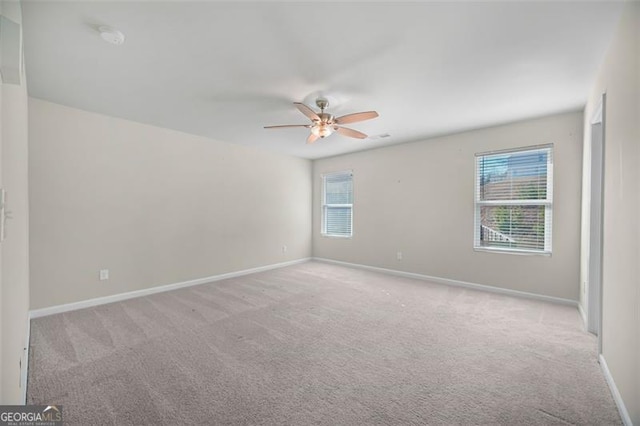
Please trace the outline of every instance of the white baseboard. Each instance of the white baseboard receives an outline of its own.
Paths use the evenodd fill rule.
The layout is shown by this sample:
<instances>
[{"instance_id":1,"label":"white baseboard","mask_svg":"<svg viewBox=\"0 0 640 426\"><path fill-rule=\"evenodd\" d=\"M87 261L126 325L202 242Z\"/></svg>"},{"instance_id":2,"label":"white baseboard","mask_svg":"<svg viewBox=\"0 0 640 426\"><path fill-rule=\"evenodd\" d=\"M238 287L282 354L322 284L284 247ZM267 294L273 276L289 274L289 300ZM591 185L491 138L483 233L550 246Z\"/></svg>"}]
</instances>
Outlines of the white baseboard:
<instances>
[{"instance_id":1,"label":"white baseboard","mask_svg":"<svg viewBox=\"0 0 640 426\"><path fill-rule=\"evenodd\" d=\"M578 302L574 300L561 298L509 289L474 283L408 272L371 266L351 263L324 258L315 258L311 258L317 261L337 264L350 267L374 271L402 277L412 278L427 281L477 290L508 295L518 297L544 301L575 307L579 306Z\"/></svg>"},{"instance_id":2,"label":"white baseboard","mask_svg":"<svg viewBox=\"0 0 640 426\"><path fill-rule=\"evenodd\" d=\"M599 356L599 362L605 378L608 385L612 394L614 400L618 409L624 425L627 426L633 426L630 416L627 410L623 400L619 392L603 355L601 353Z\"/></svg>"},{"instance_id":3,"label":"white baseboard","mask_svg":"<svg viewBox=\"0 0 640 426\"><path fill-rule=\"evenodd\" d=\"M31 317L29 313L27 317L26 334L26 339L24 343L22 360L21 369L20 384L21 388L21 404L26 405L27 396L28 374L29 361L30 345L30 323Z\"/></svg>"},{"instance_id":4,"label":"white baseboard","mask_svg":"<svg viewBox=\"0 0 640 426\"><path fill-rule=\"evenodd\" d=\"M95 298L77 302L32 310L30 312L30 318L37 318L86 308L129 299L173 290L212 282L275 269L306 262L311 258L303 258L296 260L263 266L244 270L221 274L197 279L139 290L107 296Z\"/></svg>"}]
</instances>

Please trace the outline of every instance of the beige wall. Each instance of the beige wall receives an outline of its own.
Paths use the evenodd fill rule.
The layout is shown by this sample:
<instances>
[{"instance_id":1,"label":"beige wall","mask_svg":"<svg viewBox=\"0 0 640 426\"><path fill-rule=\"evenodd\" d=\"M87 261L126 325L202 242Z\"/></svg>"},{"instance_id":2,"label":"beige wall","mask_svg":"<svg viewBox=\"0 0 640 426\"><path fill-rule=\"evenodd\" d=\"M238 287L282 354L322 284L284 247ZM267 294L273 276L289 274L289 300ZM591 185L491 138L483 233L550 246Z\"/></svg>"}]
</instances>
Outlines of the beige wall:
<instances>
[{"instance_id":1,"label":"beige wall","mask_svg":"<svg viewBox=\"0 0 640 426\"><path fill-rule=\"evenodd\" d=\"M26 78L22 74L22 85L2 84L0 90L0 155L1 185L7 192L7 210L11 211L13 218L6 221L6 238L0 245L1 272L0 277L0 351L1 357L0 378L0 404L17 404L22 402L24 387L21 377L21 364L25 364L25 353L29 302L28 225L29 208L28 203L28 126ZM15 22L21 23L21 14L20 3L13 1L1 1L0 12Z\"/></svg>"},{"instance_id":2,"label":"beige wall","mask_svg":"<svg viewBox=\"0 0 640 426\"><path fill-rule=\"evenodd\" d=\"M65 107L35 99L30 100L31 308L35 309L306 257L315 256L495 286L575 300L579 299L580 184L583 134L601 93L607 93L603 283L603 351L633 422L640 423L640 228L637 221L640 210L640 124L639 3L629 4L584 113L570 113L315 161L312 174L310 162L272 154ZM524 256L473 251L473 153L554 142L554 227L553 256ZM0 329L2 377L1 402L15 403L19 394L16 361L20 357L25 333L20 325L26 321L26 222L29 212L25 201L26 189L26 88L2 86L0 109L2 184L9 189L15 221L10 223L10 243L3 243ZM354 236L351 240L320 237L320 173L354 169ZM98 282L98 269L110 268L111 279ZM396 260L396 251L403 251L403 261ZM6 268L9 257L14 268Z\"/></svg>"},{"instance_id":3,"label":"beige wall","mask_svg":"<svg viewBox=\"0 0 640 426\"><path fill-rule=\"evenodd\" d=\"M31 98L29 102L30 123L31 283L31 308L35 309L309 257L311 245L311 162L120 119L83 111ZM110 280L99 281L99 269L110 269Z\"/></svg>"},{"instance_id":4,"label":"beige wall","mask_svg":"<svg viewBox=\"0 0 640 426\"><path fill-rule=\"evenodd\" d=\"M314 161L313 256L523 291L549 296L577 300L579 285L579 251L582 121L582 113L569 113L502 126L490 128L320 160ZM554 143L554 177L553 252L552 257L481 252L473 250L474 203L474 153L548 143ZM354 235L352 239L327 238L320 235L321 173L354 169ZM396 260L396 251L404 253L401 261Z\"/></svg>"},{"instance_id":5,"label":"beige wall","mask_svg":"<svg viewBox=\"0 0 640 426\"><path fill-rule=\"evenodd\" d=\"M634 424L640 424L640 229L638 221L640 215L640 3L634 2L626 5L621 22L600 71L585 111L585 153L588 149L589 120L598 104L601 95L606 92L603 246L603 355Z\"/></svg>"}]
</instances>

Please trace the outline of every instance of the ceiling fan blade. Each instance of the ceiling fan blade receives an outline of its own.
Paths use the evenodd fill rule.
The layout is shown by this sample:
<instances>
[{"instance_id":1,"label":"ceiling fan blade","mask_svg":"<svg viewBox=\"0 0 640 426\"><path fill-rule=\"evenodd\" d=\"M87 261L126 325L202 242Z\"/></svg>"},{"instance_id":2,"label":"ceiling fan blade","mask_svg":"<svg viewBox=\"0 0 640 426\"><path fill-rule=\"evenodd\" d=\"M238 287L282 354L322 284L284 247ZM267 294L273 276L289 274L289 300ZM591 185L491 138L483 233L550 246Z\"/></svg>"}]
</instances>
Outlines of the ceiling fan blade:
<instances>
[{"instance_id":1,"label":"ceiling fan blade","mask_svg":"<svg viewBox=\"0 0 640 426\"><path fill-rule=\"evenodd\" d=\"M264 126L265 129L278 128L284 128L301 127L309 128L312 126L310 125L274 125L272 126Z\"/></svg>"},{"instance_id":2,"label":"ceiling fan blade","mask_svg":"<svg viewBox=\"0 0 640 426\"><path fill-rule=\"evenodd\" d=\"M375 118L379 116L376 111L369 111L365 112L361 112L357 113L349 114L336 118L335 121L338 124L343 124L352 123L356 122L363 121Z\"/></svg>"},{"instance_id":3,"label":"ceiling fan blade","mask_svg":"<svg viewBox=\"0 0 640 426\"><path fill-rule=\"evenodd\" d=\"M320 117L310 108L302 103L296 102L294 102L294 105L306 116L313 121L320 121Z\"/></svg>"},{"instance_id":4,"label":"ceiling fan blade","mask_svg":"<svg viewBox=\"0 0 640 426\"><path fill-rule=\"evenodd\" d=\"M334 129L339 133L345 136L351 137L353 138L364 139L368 137L367 135L361 132L348 128L346 128L338 126L334 126Z\"/></svg>"},{"instance_id":5,"label":"ceiling fan blade","mask_svg":"<svg viewBox=\"0 0 640 426\"><path fill-rule=\"evenodd\" d=\"M311 144L315 142L319 137L312 133L310 133L309 137L308 137L306 142L307 144Z\"/></svg>"}]
</instances>

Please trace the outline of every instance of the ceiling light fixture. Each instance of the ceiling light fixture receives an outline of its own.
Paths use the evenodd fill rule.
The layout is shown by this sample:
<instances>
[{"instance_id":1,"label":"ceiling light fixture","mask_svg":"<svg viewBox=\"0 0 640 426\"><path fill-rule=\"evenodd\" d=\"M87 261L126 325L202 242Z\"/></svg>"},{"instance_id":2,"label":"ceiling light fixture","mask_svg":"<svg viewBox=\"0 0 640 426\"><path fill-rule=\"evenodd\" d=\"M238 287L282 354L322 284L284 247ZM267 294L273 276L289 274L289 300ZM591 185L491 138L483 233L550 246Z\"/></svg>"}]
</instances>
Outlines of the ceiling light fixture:
<instances>
[{"instance_id":1,"label":"ceiling light fixture","mask_svg":"<svg viewBox=\"0 0 640 426\"><path fill-rule=\"evenodd\" d=\"M316 136L323 138L332 134L333 130L330 125L329 125L325 123L318 123L311 128L311 133L312 133Z\"/></svg>"},{"instance_id":2,"label":"ceiling light fixture","mask_svg":"<svg viewBox=\"0 0 640 426\"><path fill-rule=\"evenodd\" d=\"M123 33L111 27L107 26L99 26L98 30L102 39L111 44L117 45L121 45L125 42L125 37Z\"/></svg>"},{"instance_id":3,"label":"ceiling light fixture","mask_svg":"<svg viewBox=\"0 0 640 426\"><path fill-rule=\"evenodd\" d=\"M310 129L310 133L307 139L307 144L313 143L319 138L324 138L331 135L334 131L344 136L360 139L366 139L367 135L361 132L343 126L343 124L358 122L372 119L378 117L378 113L374 111L368 111L344 115L336 118L331 114L324 112L329 104L327 98L316 98L316 105L320 109L320 113L315 112L314 110L302 103L294 102L294 105L306 116L311 120L311 124L278 125L274 126L265 126L265 128L281 128L302 127Z\"/></svg>"}]
</instances>

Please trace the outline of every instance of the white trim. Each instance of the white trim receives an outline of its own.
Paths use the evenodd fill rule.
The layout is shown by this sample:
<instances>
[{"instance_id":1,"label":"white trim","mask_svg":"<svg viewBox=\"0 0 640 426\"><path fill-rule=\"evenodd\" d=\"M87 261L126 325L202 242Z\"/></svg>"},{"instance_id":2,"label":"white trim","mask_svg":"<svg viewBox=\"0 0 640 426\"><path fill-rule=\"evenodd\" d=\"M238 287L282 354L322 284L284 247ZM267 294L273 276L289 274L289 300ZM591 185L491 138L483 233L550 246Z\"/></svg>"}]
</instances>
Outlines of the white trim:
<instances>
[{"instance_id":1,"label":"white trim","mask_svg":"<svg viewBox=\"0 0 640 426\"><path fill-rule=\"evenodd\" d=\"M345 238L349 239L353 237L353 217L354 195L353 169L346 170L320 174L321 182L321 236L333 238ZM351 204L326 204L326 178L329 176L342 176L347 174L351 177L352 189ZM344 208L351 208L350 222L351 220L350 229L350 235L336 234L331 234L326 231L327 226L326 221L327 211L329 207Z\"/></svg>"},{"instance_id":2,"label":"white trim","mask_svg":"<svg viewBox=\"0 0 640 426\"><path fill-rule=\"evenodd\" d=\"M495 247L487 246L485 247L474 247L474 251L483 252L487 252L507 254L522 255L527 255L542 256L551 257L553 252L549 251L545 251L525 249L512 249L500 247Z\"/></svg>"},{"instance_id":3,"label":"white trim","mask_svg":"<svg viewBox=\"0 0 640 426\"><path fill-rule=\"evenodd\" d=\"M542 151L553 147L553 143L547 143L549 144L532 145L528 146L524 146L513 148L508 148L490 151L475 153L476 157L480 156L501 154L505 154L514 152L529 151Z\"/></svg>"},{"instance_id":4,"label":"white trim","mask_svg":"<svg viewBox=\"0 0 640 426\"><path fill-rule=\"evenodd\" d=\"M145 289L96 298L60 305L33 310L30 311L30 318L37 318L86 308L153 294L217 281L289 266L306 262L311 258L303 258L296 260L274 264L238 271L227 273L176 283L153 287Z\"/></svg>"},{"instance_id":5,"label":"white trim","mask_svg":"<svg viewBox=\"0 0 640 426\"><path fill-rule=\"evenodd\" d=\"M592 115L592 118L590 123L591 125L596 124L602 123L603 119L603 105L602 96L597 106Z\"/></svg>"},{"instance_id":6,"label":"white trim","mask_svg":"<svg viewBox=\"0 0 640 426\"><path fill-rule=\"evenodd\" d=\"M475 161L474 186L475 190L474 199L474 221L473 246L475 250L481 250L495 248L497 252L506 253L514 251L523 254L541 254L551 256L552 252L553 179L553 166L554 144L549 144L496 151L479 153L475 153ZM481 180L481 164L484 165L484 157L500 156L519 152L533 153L542 152L547 154L546 175L546 199L542 200L511 199L505 200L482 200L480 192ZM508 206L544 206L544 246L542 250L529 248L523 249L515 249L498 245L481 245L482 226L481 221L481 209L485 206L491 207Z\"/></svg>"},{"instance_id":7,"label":"white trim","mask_svg":"<svg viewBox=\"0 0 640 426\"><path fill-rule=\"evenodd\" d=\"M532 293L492 286L426 275L402 271L340 261L331 259L314 257L313 260L323 262L330 263L378 272L402 277L411 278L443 284L507 295L511 296L531 299L545 301L568 306L577 307L579 303L574 300Z\"/></svg>"},{"instance_id":8,"label":"white trim","mask_svg":"<svg viewBox=\"0 0 640 426\"><path fill-rule=\"evenodd\" d=\"M586 313L583 308L582 306L583 305L579 303L578 306L578 310L584 325L585 330L587 330L588 326L588 322Z\"/></svg>"},{"instance_id":9,"label":"white trim","mask_svg":"<svg viewBox=\"0 0 640 426\"><path fill-rule=\"evenodd\" d=\"M23 362L21 366L21 377L20 377L22 405L26 405L27 399L28 375L29 360L30 346L30 326L31 316L29 312L27 316L26 339L24 343L25 347L23 349Z\"/></svg>"},{"instance_id":10,"label":"white trim","mask_svg":"<svg viewBox=\"0 0 640 426\"><path fill-rule=\"evenodd\" d=\"M603 294L604 282L602 272L603 268L603 264L604 212L604 199L605 193L604 178L606 170L605 166L606 152L606 126L607 114L606 105L607 95L606 91L601 96L598 111L599 118L601 122L601 145L602 149L601 168L601 183L600 230L601 234L600 243L600 259L599 283L597 294L598 298L597 302L598 350L600 356L603 352Z\"/></svg>"},{"instance_id":11,"label":"white trim","mask_svg":"<svg viewBox=\"0 0 640 426\"><path fill-rule=\"evenodd\" d=\"M614 380L611 374L605 359L601 353L599 356L599 362L605 378L617 407L620 415L625 426L633 426L630 416L626 408L623 400L618 390Z\"/></svg>"},{"instance_id":12,"label":"white trim","mask_svg":"<svg viewBox=\"0 0 640 426\"><path fill-rule=\"evenodd\" d=\"M321 234L321 237L326 238L345 239L353 239L353 236L340 235L328 234Z\"/></svg>"}]
</instances>

